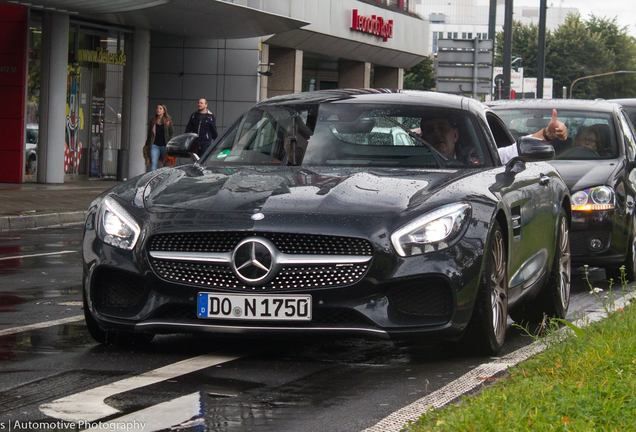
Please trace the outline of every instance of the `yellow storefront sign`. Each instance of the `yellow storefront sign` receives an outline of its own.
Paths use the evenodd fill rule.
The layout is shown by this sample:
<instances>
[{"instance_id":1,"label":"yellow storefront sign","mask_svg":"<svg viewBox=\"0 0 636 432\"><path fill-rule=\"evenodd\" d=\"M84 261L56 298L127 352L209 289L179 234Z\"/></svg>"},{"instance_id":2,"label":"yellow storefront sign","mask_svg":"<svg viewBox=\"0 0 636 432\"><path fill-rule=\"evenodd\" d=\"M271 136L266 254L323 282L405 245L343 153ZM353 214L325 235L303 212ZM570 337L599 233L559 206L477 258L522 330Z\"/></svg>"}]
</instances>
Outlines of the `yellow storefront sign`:
<instances>
[{"instance_id":1,"label":"yellow storefront sign","mask_svg":"<svg viewBox=\"0 0 636 432\"><path fill-rule=\"evenodd\" d=\"M126 61L126 57L120 50L116 53L110 53L104 50L88 50L80 49L78 52L78 58L79 62L105 63L108 64L120 65L125 66Z\"/></svg>"}]
</instances>

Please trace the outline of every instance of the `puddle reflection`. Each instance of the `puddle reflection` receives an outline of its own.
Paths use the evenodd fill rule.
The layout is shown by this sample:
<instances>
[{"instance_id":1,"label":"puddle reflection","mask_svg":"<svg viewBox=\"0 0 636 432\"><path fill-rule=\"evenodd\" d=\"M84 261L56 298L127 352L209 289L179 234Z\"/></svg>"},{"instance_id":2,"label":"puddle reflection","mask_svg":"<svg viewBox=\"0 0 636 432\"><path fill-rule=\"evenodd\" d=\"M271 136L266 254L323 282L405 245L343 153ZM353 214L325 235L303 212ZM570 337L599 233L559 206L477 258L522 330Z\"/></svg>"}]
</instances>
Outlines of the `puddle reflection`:
<instances>
[{"instance_id":1,"label":"puddle reflection","mask_svg":"<svg viewBox=\"0 0 636 432\"><path fill-rule=\"evenodd\" d=\"M92 346L94 342L90 337L83 321L78 321L77 323L55 326L47 328L27 331L3 336L0 337L0 361L22 361L45 354L49 354L59 352L78 352L83 351Z\"/></svg>"}]
</instances>

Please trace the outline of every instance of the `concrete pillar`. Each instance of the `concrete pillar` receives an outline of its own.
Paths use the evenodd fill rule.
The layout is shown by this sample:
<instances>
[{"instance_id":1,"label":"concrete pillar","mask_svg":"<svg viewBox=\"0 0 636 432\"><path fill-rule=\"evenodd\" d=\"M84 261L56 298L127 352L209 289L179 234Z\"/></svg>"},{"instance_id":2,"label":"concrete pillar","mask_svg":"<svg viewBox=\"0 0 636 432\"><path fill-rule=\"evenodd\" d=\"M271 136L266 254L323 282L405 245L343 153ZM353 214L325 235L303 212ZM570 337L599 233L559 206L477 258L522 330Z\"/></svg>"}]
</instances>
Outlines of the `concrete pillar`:
<instances>
[{"instance_id":1,"label":"concrete pillar","mask_svg":"<svg viewBox=\"0 0 636 432\"><path fill-rule=\"evenodd\" d=\"M51 12L44 12L42 30L41 90L40 97L40 108L37 179L38 183L64 183L64 164L67 80L68 58L69 24L69 16L64 14Z\"/></svg>"},{"instance_id":2,"label":"concrete pillar","mask_svg":"<svg viewBox=\"0 0 636 432\"><path fill-rule=\"evenodd\" d=\"M258 74L257 81L258 86L257 95L257 102L267 99L268 95L269 81L269 77L264 75ZM260 58L260 62L262 65L257 69L263 72L267 71L267 65L270 61L269 56L269 44L262 43L261 46Z\"/></svg>"},{"instance_id":3,"label":"concrete pillar","mask_svg":"<svg viewBox=\"0 0 636 432\"><path fill-rule=\"evenodd\" d=\"M300 93L302 89L303 52L300 50L269 46L269 63L274 63L271 69L273 73L268 79L267 88L267 96L270 97L280 95L295 93Z\"/></svg>"},{"instance_id":4,"label":"concrete pillar","mask_svg":"<svg viewBox=\"0 0 636 432\"><path fill-rule=\"evenodd\" d=\"M128 178L133 177L146 171L142 152L142 148L145 143L147 133L148 113L149 81L150 47L150 30L136 28L134 33L133 40L132 58L126 57L126 68L130 67L131 84L128 92L129 96L129 126L122 129L122 135L124 130L128 130L128 148L129 152L128 163ZM128 76L125 70L124 76ZM122 123L126 121L125 116Z\"/></svg>"},{"instance_id":5,"label":"concrete pillar","mask_svg":"<svg viewBox=\"0 0 636 432\"><path fill-rule=\"evenodd\" d=\"M339 60L338 81L338 88L370 88L370 77L371 65L370 63L345 60Z\"/></svg>"},{"instance_id":6,"label":"concrete pillar","mask_svg":"<svg viewBox=\"0 0 636 432\"><path fill-rule=\"evenodd\" d=\"M121 142L120 153L118 156L118 165L121 172L121 180L129 178L129 166L131 142L131 126L130 122L131 110L132 80L132 72L133 44L134 38L132 33L126 33L124 36L124 54L126 57L126 63L123 72L122 95L122 113L121 136ZM119 158L123 153L127 154L123 158ZM126 159L124 165L121 159Z\"/></svg>"},{"instance_id":7,"label":"concrete pillar","mask_svg":"<svg viewBox=\"0 0 636 432\"><path fill-rule=\"evenodd\" d=\"M374 88L403 89L403 84L404 70L403 68L381 67L374 67Z\"/></svg>"}]
</instances>

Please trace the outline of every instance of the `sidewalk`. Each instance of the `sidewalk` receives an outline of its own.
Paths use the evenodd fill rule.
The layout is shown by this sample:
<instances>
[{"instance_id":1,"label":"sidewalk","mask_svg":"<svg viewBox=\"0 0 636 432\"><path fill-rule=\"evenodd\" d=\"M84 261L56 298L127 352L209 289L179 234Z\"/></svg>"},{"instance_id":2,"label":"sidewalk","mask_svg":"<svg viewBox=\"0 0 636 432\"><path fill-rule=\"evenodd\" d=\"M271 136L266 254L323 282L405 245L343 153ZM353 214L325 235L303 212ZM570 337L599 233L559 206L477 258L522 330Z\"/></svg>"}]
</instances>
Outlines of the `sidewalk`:
<instances>
[{"instance_id":1,"label":"sidewalk","mask_svg":"<svg viewBox=\"0 0 636 432\"><path fill-rule=\"evenodd\" d=\"M117 181L90 180L74 181L58 184L24 183L21 184L0 183L0 231L47 227L63 224L83 222L89 205L96 196L121 183Z\"/></svg>"}]
</instances>

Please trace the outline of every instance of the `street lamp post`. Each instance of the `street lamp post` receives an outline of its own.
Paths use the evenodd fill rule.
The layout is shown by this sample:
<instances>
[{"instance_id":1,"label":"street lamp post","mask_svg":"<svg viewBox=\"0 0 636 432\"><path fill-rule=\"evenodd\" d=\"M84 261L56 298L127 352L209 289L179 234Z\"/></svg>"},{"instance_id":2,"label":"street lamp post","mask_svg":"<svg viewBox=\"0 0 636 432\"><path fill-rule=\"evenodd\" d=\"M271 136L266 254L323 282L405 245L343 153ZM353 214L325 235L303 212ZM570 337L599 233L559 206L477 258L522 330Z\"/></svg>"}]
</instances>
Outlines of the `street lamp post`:
<instances>
[{"instance_id":1,"label":"street lamp post","mask_svg":"<svg viewBox=\"0 0 636 432\"><path fill-rule=\"evenodd\" d=\"M636 71L613 71L615 72L610 72L598 74L582 77L576 79L571 83L570 90L570 99L572 99L573 89L574 84L579 81L585 79L595 78L595 77L611 75L615 74L632 73L636 73Z\"/></svg>"}]
</instances>

